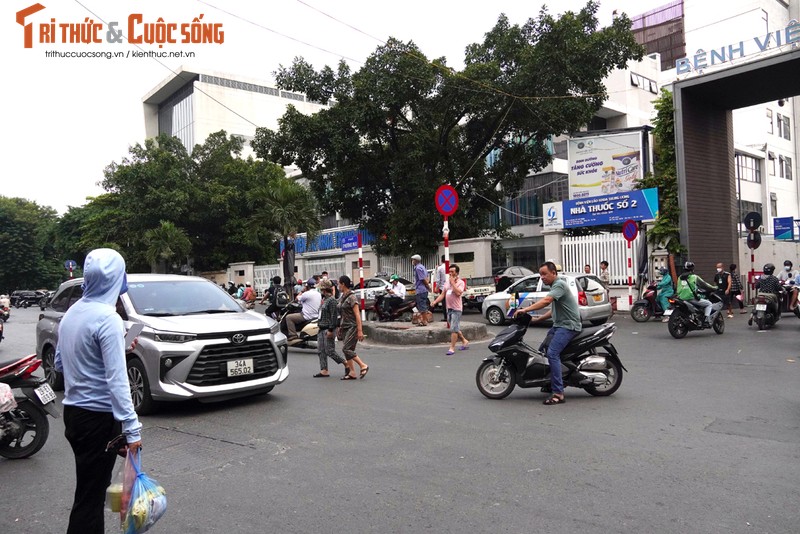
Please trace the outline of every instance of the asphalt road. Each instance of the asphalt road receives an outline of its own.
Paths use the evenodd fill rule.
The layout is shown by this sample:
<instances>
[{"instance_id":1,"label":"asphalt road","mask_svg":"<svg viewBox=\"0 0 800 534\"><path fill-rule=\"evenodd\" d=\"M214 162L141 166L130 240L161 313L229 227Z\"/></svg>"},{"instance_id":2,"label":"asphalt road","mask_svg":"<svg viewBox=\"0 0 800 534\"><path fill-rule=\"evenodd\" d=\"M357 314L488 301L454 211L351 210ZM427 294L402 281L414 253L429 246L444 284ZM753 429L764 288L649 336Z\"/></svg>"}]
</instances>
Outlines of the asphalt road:
<instances>
[{"instance_id":1,"label":"asphalt road","mask_svg":"<svg viewBox=\"0 0 800 534\"><path fill-rule=\"evenodd\" d=\"M542 406L543 392L518 389L501 402L483 398L475 386L474 373L486 350L486 342L473 342L471 350L445 358L445 347L364 347L359 352L372 369L364 381L311 378L319 364L314 352L290 351L291 377L267 396L210 405L191 403L165 405L158 415L143 417L144 468L168 490L169 510L153 531L166 533L347 532L520 532L524 531L599 532L796 533L800 524L800 433L798 339L800 320L786 316L773 331L758 333L738 314L720 337L709 331L691 333L683 340L673 340L662 323L637 324L625 315L615 319L619 328L613 339L628 370L620 390L609 398L596 398L569 388L565 406ZM72 458L60 420L52 420L50 440L36 456L24 461L0 460L0 533L63 533L74 485ZM37 309L15 310L0 349L0 360L33 350ZM529 330L527 340L539 340L545 332L540 328ZM113 515L108 513L107 533L119 531Z\"/></svg>"}]
</instances>

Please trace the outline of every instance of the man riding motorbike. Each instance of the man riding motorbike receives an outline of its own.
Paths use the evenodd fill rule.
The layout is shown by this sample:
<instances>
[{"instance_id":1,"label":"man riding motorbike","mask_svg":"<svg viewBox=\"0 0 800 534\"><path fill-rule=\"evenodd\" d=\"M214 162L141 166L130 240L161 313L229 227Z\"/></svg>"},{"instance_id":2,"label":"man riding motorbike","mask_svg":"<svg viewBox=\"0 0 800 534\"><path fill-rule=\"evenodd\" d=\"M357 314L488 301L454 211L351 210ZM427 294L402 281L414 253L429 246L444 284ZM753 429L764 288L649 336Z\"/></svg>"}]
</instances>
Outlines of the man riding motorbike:
<instances>
[{"instance_id":1,"label":"man riding motorbike","mask_svg":"<svg viewBox=\"0 0 800 534\"><path fill-rule=\"evenodd\" d=\"M778 314L780 314L779 308L781 300L781 295L782 289L780 281L778 277L774 276L775 266L771 263L766 263L763 268L763 274L756 284L756 288L759 295L763 295L768 300L778 307ZM752 325L753 321L753 314L748 321L748 325Z\"/></svg>"},{"instance_id":2,"label":"man riding motorbike","mask_svg":"<svg viewBox=\"0 0 800 534\"><path fill-rule=\"evenodd\" d=\"M714 292L716 287L706 282L700 277L694 273L695 265L692 261L687 261L684 266L685 272L680 275L678 279L678 288L677 297L684 300L695 306L704 310L705 320L708 326L710 326L709 318L712 312L712 304L709 300L698 297L697 292L698 288L703 291Z\"/></svg>"},{"instance_id":3,"label":"man riding motorbike","mask_svg":"<svg viewBox=\"0 0 800 534\"><path fill-rule=\"evenodd\" d=\"M406 290L405 285L399 282L399 277L397 274L393 274L390 278L391 288L387 290L387 295L383 302L383 306L385 313L389 316L393 310L400 306L404 301L406 294Z\"/></svg>"}]
</instances>

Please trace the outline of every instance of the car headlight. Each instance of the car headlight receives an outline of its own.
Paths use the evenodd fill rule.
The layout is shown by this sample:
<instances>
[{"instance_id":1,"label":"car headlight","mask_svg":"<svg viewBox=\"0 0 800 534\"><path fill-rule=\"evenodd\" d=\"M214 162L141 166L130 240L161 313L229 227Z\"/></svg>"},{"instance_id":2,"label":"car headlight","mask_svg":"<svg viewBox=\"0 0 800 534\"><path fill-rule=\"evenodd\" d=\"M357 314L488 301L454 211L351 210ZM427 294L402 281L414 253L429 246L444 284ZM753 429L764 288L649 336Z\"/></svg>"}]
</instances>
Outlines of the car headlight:
<instances>
[{"instance_id":1,"label":"car headlight","mask_svg":"<svg viewBox=\"0 0 800 534\"><path fill-rule=\"evenodd\" d=\"M161 342L176 343L184 343L188 342L193 341L197 338L196 334L175 333L163 332L155 332L154 337L155 341Z\"/></svg>"}]
</instances>

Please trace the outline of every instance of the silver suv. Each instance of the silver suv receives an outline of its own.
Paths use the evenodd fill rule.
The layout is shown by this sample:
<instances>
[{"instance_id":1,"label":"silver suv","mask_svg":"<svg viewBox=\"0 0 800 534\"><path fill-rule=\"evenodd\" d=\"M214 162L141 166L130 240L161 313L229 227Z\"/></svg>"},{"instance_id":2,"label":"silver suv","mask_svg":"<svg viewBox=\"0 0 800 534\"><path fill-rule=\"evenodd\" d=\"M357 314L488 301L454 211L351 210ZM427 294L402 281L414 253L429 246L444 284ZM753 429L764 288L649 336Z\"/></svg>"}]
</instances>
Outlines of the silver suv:
<instances>
[{"instance_id":1,"label":"silver suv","mask_svg":"<svg viewBox=\"0 0 800 534\"><path fill-rule=\"evenodd\" d=\"M155 401L173 401L191 399L214 401L269 392L288 377L286 339L273 319L243 308L219 286L203 278L177 275L143 274L128 274L128 292L117 300L117 310L128 329L133 323L141 323L143 328L134 351L127 354L127 370L134 406L139 414L152 412ZM59 323L65 312L82 297L81 279L74 279L61 285L40 317L37 327L37 352L41 356L47 380L54 389L63 390L63 377L54 368Z\"/></svg>"}]
</instances>

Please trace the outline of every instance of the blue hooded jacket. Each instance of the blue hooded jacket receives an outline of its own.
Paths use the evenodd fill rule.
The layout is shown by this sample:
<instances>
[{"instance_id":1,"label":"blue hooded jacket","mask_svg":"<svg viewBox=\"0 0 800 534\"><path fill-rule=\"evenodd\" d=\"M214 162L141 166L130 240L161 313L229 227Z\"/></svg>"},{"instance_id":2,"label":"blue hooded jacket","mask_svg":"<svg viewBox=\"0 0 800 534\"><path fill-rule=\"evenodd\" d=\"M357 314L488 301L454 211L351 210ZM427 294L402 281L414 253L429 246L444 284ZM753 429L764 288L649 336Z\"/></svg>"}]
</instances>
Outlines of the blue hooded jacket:
<instances>
[{"instance_id":1,"label":"blue hooded jacket","mask_svg":"<svg viewBox=\"0 0 800 534\"><path fill-rule=\"evenodd\" d=\"M141 425L134 410L127 377L124 341L125 329L121 318L116 312L116 303L119 295L127 290L124 259L114 249L95 249L87 255L84 265L83 297L65 313L59 327L59 335L55 358L55 368L64 373L65 393L63 404L98 412L112 412L116 421L120 421L128 443L140 441Z\"/></svg>"}]
</instances>

